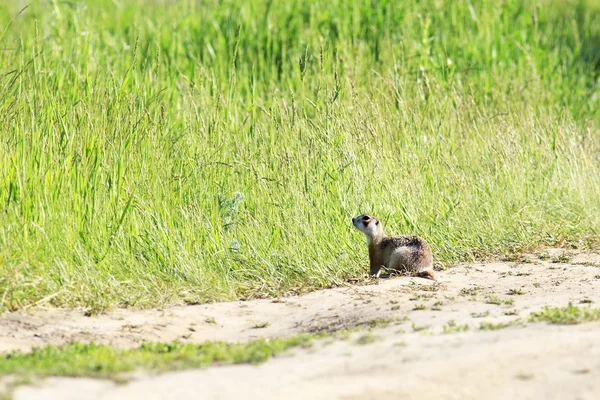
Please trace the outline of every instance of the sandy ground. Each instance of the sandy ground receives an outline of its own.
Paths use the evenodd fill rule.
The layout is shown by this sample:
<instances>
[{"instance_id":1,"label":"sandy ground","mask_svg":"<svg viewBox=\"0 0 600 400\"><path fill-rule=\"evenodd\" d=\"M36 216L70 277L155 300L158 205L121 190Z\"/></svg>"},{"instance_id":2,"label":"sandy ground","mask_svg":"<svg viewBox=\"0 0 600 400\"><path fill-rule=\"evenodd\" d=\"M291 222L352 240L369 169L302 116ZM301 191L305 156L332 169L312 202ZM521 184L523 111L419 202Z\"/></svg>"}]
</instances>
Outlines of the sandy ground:
<instances>
[{"instance_id":1,"label":"sandy ground","mask_svg":"<svg viewBox=\"0 0 600 400\"><path fill-rule=\"evenodd\" d=\"M48 343L59 344L72 340L108 343L124 347L136 346L144 340L161 341L174 340L200 342L206 340L242 341L258 337L287 336L306 331L333 330L373 323L376 327L357 331L346 339L324 340L307 350L298 349L260 365L217 366L205 369L160 374L136 373L127 384L88 379L54 378L19 388L13 393L14 399L165 399L182 398L225 399L249 398L388 399L600 399L600 323L564 326L525 322L528 315L544 306L564 306L571 302L582 307L600 302L600 253L548 249L541 253L527 255L515 262L461 264L441 273L444 282L436 283L418 278L399 278L380 280L376 285L348 287L315 292L301 297L168 308L161 310L116 310L102 316L86 317L81 311L39 310L0 316L0 351L23 350ZM506 323L522 321L510 327L497 330L479 330L481 322ZM513 304L488 304L491 297L503 300L513 300ZM468 325L468 331L445 333L464 325ZM523 294L509 294L514 289Z\"/></svg>"}]
</instances>

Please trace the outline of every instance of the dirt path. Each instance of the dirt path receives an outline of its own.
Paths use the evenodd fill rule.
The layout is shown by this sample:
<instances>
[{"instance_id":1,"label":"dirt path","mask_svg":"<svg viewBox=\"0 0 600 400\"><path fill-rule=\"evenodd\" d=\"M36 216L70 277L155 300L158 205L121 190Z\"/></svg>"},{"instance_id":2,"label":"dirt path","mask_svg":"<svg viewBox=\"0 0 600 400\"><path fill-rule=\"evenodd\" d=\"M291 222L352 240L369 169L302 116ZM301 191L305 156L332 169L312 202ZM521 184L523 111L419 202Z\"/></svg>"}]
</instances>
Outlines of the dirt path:
<instances>
[{"instance_id":1,"label":"dirt path","mask_svg":"<svg viewBox=\"0 0 600 400\"><path fill-rule=\"evenodd\" d=\"M549 249L542 254L532 254L516 262L461 264L442 273L444 281L439 285L417 278L399 278L381 281L378 285L341 288L316 292L300 297L182 307L142 311L118 310L98 317L85 317L81 312L59 310L39 311L29 314L8 314L0 317L0 350L28 349L32 346L76 340L91 340L123 346L134 346L144 340L179 340L197 342L207 340L241 341L257 337L286 336L305 331L331 330L371 323L377 326L369 332L359 330L347 340L321 343L313 350L297 350L294 356L281 356L260 366L229 366L171 373L154 376L140 373L127 385L83 379L50 379L40 386L21 387L15 393L15 399L150 399L198 397L220 399L243 398L348 398L358 399L415 398L467 399L472 398L600 399L600 324L592 323L575 326L552 326L540 323L525 323L494 331L479 329L481 323L505 323L522 320L545 305L564 306L571 302L580 306L600 302L600 254ZM448 334L442 332L459 330L465 324L468 331Z\"/></svg>"}]
</instances>

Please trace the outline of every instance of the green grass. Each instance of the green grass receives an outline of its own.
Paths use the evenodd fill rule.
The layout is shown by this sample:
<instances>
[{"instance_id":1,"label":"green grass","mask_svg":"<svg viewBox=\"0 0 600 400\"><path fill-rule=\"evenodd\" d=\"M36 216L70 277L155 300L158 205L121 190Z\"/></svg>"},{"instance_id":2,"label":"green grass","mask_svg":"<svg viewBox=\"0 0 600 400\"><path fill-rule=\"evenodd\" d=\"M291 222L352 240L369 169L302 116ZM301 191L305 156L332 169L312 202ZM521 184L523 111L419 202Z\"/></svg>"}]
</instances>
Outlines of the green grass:
<instances>
[{"instance_id":1,"label":"green grass","mask_svg":"<svg viewBox=\"0 0 600 400\"><path fill-rule=\"evenodd\" d=\"M482 318L486 317L490 315L490 312L488 311L484 311L486 312L480 312L478 313L474 312L469 315L474 318Z\"/></svg>"},{"instance_id":2,"label":"green grass","mask_svg":"<svg viewBox=\"0 0 600 400\"><path fill-rule=\"evenodd\" d=\"M82 306L97 310L112 306L146 306L272 296L330 286L367 274L365 238L350 225L350 216L369 211L383 220L387 233L417 233L430 241L438 261L448 263L516 252L543 244L597 244L600 223L599 87L595 80L599 58L600 6L592 0L478 1L473 2L346 0L304 2L180 0L167 3L156 0L35 1L19 15L18 2L2 2L0 10L0 308L17 309L34 304Z\"/></svg>"},{"instance_id":3,"label":"green grass","mask_svg":"<svg viewBox=\"0 0 600 400\"><path fill-rule=\"evenodd\" d=\"M430 328L430 325L426 325L420 326L417 325L413 322L411 325L414 332L426 331L426 330Z\"/></svg>"},{"instance_id":4,"label":"green grass","mask_svg":"<svg viewBox=\"0 0 600 400\"><path fill-rule=\"evenodd\" d=\"M381 337L374 335L373 334L369 332L361 336L357 339L356 343L361 345L370 344L375 342L382 339L381 338Z\"/></svg>"},{"instance_id":5,"label":"green grass","mask_svg":"<svg viewBox=\"0 0 600 400\"><path fill-rule=\"evenodd\" d=\"M513 305L515 300L511 299L502 299L496 296L497 295L492 295L485 300L486 304L503 305Z\"/></svg>"},{"instance_id":6,"label":"green grass","mask_svg":"<svg viewBox=\"0 0 600 400\"><path fill-rule=\"evenodd\" d=\"M498 322L500 323L489 322L485 321L480 323L479 329L482 330L497 330L505 328L514 325L514 322L506 323Z\"/></svg>"},{"instance_id":7,"label":"green grass","mask_svg":"<svg viewBox=\"0 0 600 400\"><path fill-rule=\"evenodd\" d=\"M460 292L461 295L466 296L476 296L482 289L481 287L475 286L476 287L466 288L462 288Z\"/></svg>"},{"instance_id":8,"label":"green grass","mask_svg":"<svg viewBox=\"0 0 600 400\"><path fill-rule=\"evenodd\" d=\"M540 312L534 312L530 314L529 320L537 322L544 321L554 324L562 324L567 325L600 320L600 308L580 307L575 306L570 303L567 307L551 307L545 306Z\"/></svg>"},{"instance_id":9,"label":"green grass","mask_svg":"<svg viewBox=\"0 0 600 400\"><path fill-rule=\"evenodd\" d=\"M553 258L551 261L553 263L567 263L571 261L572 259L572 255L568 254L565 253Z\"/></svg>"},{"instance_id":10,"label":"green grass","mask_svg":"<svg viewBox=\"0 0 600 400\"><path fill-rule=\"evenodd\" d=\"M460 325L458 325L454 320L450 320L444 325L443 326L443 334L462 332L469 330L469 328L468 324Z\"/></svg>"},{"instance_id":11,"label":"green grass","mask_svg":"<svg viewBox=\"0 0 600 400\"><path fill-rule=\"evenodd\" d=\"M163 343L145 343L135 349L120 349L106 345L72 343L60 346L44 346L27 353L15 352L5 355L0 355L0 374L15 374L19 376L81 376L120 379L119 374L140 369L154 371L178 370L205 367L214 364L261 363L273 356L290 348L299 346L306 347L311 345L313 339L322 337L326 334L303 334L287 338L259 339L247 343L235 344L220 342L206 342L201 344Z\"/></svg>"},{"instance_id":12,"label":"green grass","mask_svg":"<svg viewBox=\"0 0 600 400\"><path fill-rule=\"evenodd\" d=\"M391 324L397 325L403 323L405 320L405 318L375 318L377 319L372 319L358 324L358 326L366 327L370 329L387 327Z\"/></svg>"}]
</instances>

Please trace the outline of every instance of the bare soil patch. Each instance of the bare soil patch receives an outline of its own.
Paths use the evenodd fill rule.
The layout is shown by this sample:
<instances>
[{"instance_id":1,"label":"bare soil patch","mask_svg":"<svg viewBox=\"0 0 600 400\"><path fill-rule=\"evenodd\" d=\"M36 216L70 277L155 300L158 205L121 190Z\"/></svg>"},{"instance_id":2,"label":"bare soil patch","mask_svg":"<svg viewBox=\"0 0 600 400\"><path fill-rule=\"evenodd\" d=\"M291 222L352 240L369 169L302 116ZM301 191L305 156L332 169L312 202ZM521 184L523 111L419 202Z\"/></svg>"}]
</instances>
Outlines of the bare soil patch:
<instances>
[{"instance_id":1,"label":"bare soil patch","mask_svg":"<svg viewBox=\"0 0 600 400\"><path fill-rule=\"evenodd\" d=\"M70 392L78 399L187 398L202 390L203 398L251 398L253 394L266 398L433 398L494 398L585 399L600 398L600 323L591 323L575 326L554 326L543 323L526 323L527 315L546 306L566 306L569 302L582 307L600 304L600 253L550 249L505 262L460 264L441 273L444 282L436 283L418 278L398 278L381 280L375 285L339 288L315 292L300 297L167 308L163 310L115 310L103 315L88 317L78 310L41 310L3 315L0 319L0 350L7 351L70 341L93 341L126 347L135 346L144 340L161 341L175 340L201 342L207 340L242 341L259 337L287 336L306 331L331 330L358 326L371 327L354 333L346 340L322 343L310 350L296 350L294 356L283 356L259 366L230 366L155 375L140 372L127 384L80 379L55 378L45 381L43 385L21 387L15 393L15 399L68 398Z\"/></svg>"}]
</instances>

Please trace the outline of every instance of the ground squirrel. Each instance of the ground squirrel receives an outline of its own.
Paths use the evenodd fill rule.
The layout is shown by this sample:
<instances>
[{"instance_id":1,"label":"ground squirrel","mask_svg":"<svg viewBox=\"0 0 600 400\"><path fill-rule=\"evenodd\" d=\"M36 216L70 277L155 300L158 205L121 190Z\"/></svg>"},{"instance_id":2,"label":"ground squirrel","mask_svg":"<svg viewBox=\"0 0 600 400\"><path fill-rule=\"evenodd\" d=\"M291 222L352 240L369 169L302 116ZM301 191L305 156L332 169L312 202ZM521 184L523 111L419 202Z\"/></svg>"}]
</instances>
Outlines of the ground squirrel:
<instances>
[{"instance_id":1,"label":"ground squirrel","mask_svg":"<svg viewBox=\"0 0 600 400\"><path fill-rule=\"evenodd\" d=\"M410 273L420 277L434 280L438 280L437 275L433 269L433 259L431 249L427 242L422 237L410 235L388 236L384 234L381 222L376 218L366 214L352 218L353 225L366 235L369 253L370 267L370 274L379 277L382 267L392 270Z\"/></svg>"}]
</instances>

